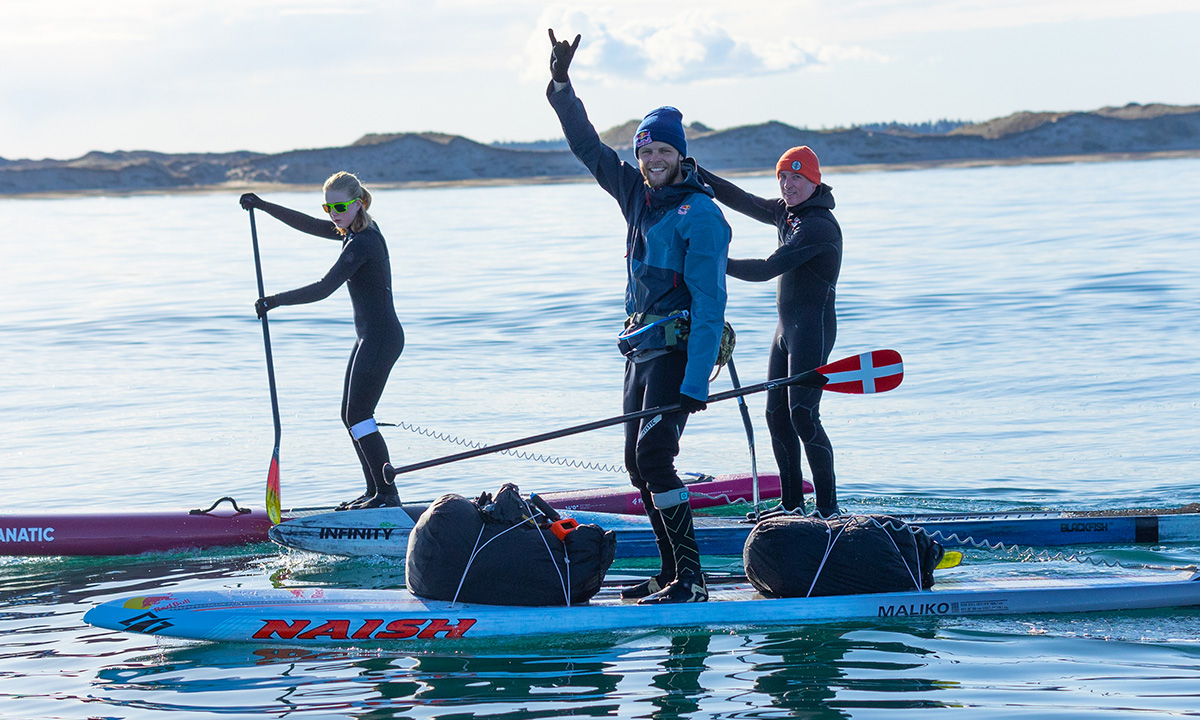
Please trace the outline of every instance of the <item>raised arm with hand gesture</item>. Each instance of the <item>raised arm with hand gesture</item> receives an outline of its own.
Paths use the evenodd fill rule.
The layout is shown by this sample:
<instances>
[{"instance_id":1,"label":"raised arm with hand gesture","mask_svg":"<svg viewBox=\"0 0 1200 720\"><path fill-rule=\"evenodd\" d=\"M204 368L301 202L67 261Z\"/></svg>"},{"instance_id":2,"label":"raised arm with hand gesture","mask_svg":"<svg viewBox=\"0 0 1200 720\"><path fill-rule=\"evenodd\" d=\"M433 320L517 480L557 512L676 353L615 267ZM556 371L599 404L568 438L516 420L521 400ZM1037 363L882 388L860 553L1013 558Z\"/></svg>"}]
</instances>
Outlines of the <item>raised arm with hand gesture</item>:
<instances>
[{"instance_id":1,"label":"raised arm with hand gesture","mask_svg":"<svg viewBox=\"0 0 1200 720\"><path fill-rule=\"evenodd\" d=\"M557 41L553 30L549 29L549 38L552 45L552 52L550 62L550 68L553 81L560 83L569 83L568 69L582 36L578 34L573 42Z\"/></svg>"}]
</instances>

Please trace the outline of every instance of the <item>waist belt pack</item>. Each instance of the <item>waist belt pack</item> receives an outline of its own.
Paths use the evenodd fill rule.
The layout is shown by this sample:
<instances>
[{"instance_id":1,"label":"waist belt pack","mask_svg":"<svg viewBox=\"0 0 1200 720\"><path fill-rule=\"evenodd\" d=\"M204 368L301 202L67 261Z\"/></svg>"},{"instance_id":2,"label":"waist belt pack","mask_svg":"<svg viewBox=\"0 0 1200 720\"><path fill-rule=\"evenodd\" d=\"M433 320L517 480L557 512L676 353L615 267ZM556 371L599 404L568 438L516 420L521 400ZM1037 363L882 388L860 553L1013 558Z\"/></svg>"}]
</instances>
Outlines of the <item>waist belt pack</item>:
<instances>
[{"instance_id":1,"label":"waist belt pack","mask_svg":"<svg viewBox=\"0 0 1200 720\"><path fill-rule=\"evenodd\" d=\"M668 349L673 350L686 343L690 333L690 315L687 310L667 316L639 313L629 316L625 323L625 330L618 336L618 345L621 352L627 357L640 350ZM716 362L717 367L724 366L731 359L736 342L736 335L730 323L725 321Z\"/></svg>"}]
</instances>

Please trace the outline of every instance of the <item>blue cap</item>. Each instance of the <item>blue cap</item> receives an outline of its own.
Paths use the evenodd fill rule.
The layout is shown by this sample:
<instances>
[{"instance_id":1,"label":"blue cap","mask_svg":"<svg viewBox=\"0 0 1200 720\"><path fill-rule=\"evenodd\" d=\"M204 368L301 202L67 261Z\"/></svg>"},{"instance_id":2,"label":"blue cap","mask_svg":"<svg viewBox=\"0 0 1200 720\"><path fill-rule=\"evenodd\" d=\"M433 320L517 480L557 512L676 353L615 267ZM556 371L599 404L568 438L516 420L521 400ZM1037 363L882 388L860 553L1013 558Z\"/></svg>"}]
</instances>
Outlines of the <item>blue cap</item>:
<instances>
[{"instance_id":1,"label":"blue cap","mask_svg":"<svg viewBox=\"0 0 1200 720\"><path fill-rule=\"evenodd\" d=\"M634 139L635 150L652 142L664 142L670 145L680 152L682 156L687 156L686 140L682 120L682 113L676 108L669 106L662 106L648 113L638 127Z\"/></svg>"}]
</instances>

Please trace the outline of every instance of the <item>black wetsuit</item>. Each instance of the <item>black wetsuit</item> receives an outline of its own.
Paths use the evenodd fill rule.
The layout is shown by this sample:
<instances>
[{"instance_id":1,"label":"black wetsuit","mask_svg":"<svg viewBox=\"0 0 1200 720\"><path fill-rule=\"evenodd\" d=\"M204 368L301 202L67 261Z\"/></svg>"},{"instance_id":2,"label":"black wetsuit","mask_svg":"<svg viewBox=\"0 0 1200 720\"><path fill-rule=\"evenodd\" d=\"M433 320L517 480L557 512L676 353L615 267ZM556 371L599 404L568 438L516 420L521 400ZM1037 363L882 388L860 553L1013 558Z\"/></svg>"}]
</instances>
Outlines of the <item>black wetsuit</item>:
<instances>
[{"instance_id":1,"label":"black wetsuit","mask_svg":"<svg viewBox=\"0 0 1200 720\"><path fill-rule=\"evenodd\" d=\"M264 210L295 229L320 237L342 241L343 247L338 260L322 279L315 283L275 295L276 305L306 304L325 299L345 283L351 299L357 338L346 369L341 410L341 418L352 438L367 482L368 495L383 486L382 467L389 459L386 444L375 426L373 416L391 370L404 348L404 332L395 312L392 295L390 259L385 241L377 225L373 223L363 231L342 236L331 221L318 219L277 205L264 203Z\"/></svg>"},{"instance_id":2,"label":"black wetsuit","mask_svg":"<svg viewBox=\"0 0 1200 720\"><path fill-rule=\"evenodd\" d=\"M768 378L776 379L808 371L826 363L836 340L835 290L842 258L842 233L831 211L835 205L831 187L820 183L810 198L797 206L787 207L784 200L760 198L701 168L701 177L713 187L717 200L732 209L777 228L779 248L766 259L728 259L727 274L742 280L761 282L778 277L777 304L779 321L769 355ZM782 482L784 506L788 509L803 508L801 441L812 472L818 510L831 511L837 508L833 450L819 418L821 390L795 386L768 391L767 420Z\"/></svg>"}]
</instances>

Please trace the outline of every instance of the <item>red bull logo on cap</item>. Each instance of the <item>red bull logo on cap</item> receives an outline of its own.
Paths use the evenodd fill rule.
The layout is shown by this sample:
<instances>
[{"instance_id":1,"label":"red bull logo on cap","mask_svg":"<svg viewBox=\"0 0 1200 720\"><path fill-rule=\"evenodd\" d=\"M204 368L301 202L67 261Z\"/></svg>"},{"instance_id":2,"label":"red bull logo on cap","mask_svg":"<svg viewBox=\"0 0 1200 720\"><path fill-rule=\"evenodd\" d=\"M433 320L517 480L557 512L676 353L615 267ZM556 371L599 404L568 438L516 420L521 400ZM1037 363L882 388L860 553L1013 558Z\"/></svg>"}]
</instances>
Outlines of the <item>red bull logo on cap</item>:
<instances>
[{"instance_id":1,"label":"red bull logo on cap","mask_svg":"<svg viewBox=\"0 0 1200 720\"><path fill-rule=\"evenodd\" d=\"M639 148L653 142L649 130L643 130L638 132L635 138L635 147Z\"/></svg>"}]
</instances>

